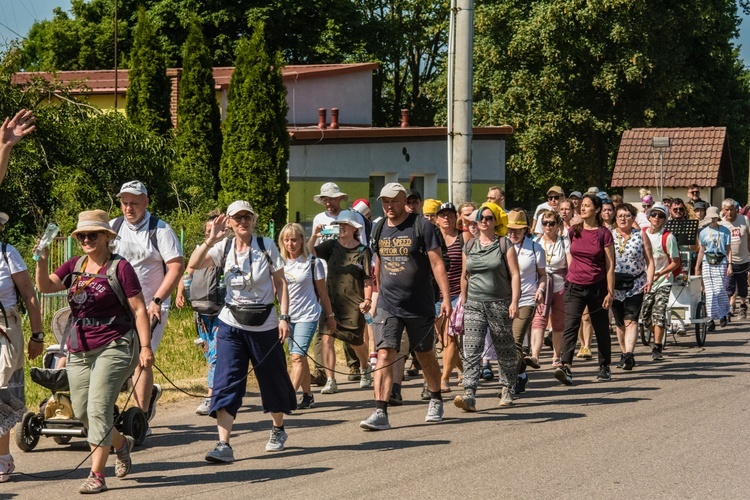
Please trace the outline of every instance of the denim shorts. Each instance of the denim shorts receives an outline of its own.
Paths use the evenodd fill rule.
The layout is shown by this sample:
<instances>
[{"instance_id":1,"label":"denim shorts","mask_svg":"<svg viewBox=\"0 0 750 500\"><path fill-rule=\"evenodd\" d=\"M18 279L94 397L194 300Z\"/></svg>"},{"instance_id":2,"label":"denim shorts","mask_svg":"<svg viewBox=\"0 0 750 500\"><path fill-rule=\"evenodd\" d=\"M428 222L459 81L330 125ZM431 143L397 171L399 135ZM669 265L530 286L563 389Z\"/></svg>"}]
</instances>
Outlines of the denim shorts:
<instances>
[{"instance_id":1,"label":"denim shorts","mask_svg":"<svg viewBox=\"0 0 750 500\"><path fill-rule=\"evenodd\" d=\"M290 336L288 340L289 352L291 354L296 354L302 356L306 355L317 328L318 322L306 322L290 323Z\"/></svg>"}]
</instances>

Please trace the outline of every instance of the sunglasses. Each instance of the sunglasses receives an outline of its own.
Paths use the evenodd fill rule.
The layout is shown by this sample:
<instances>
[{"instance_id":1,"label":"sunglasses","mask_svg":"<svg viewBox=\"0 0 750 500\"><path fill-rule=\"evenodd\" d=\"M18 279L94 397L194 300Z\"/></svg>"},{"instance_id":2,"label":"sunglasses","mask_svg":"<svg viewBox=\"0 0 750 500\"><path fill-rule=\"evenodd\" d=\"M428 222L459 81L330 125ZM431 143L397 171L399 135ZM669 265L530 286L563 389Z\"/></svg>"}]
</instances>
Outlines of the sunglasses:
<instances>
[{"instance_id":1,"label":"sunglasses","mask_svg":"<svg viewBox=\"0 0 750 500\"><path fill-rule=\"evenodd\" d=\"M549 201L558 200L562 197L559 195L554 195L552 196L548 196L547 199Z\"/></svg>"},{"instance_id":2,"label":"sunglasses","mask_svg":"<svg viewBox=\"0 0 750 500\"><path fill-rule=\"evenodd\" d=\"M97 232L88 232L86 233L78 233L77 232L76 237L80 243L82 243L87 239L92 242L94 242L97 240L99 233Z\"/></svg>"},{"instance_id":3,"label":"sunglasses","mask_svg":"<svg viewBox=\"0 0 750 500\"><path fill-rule=\"evenodd\" d=\"M685 208L683 207L671 207L671 209L675 212L684 212L685 210Z\"/></svg>"},{"instance_id":4,"label":"sunglasses","mask_svg":"<svg viewBox=\"0 0 750 500\"><path fill-rule=\"evenodd\" d=\"M247 221L249 222L253 220L253 216L249 214L245 215L236 215L231 217L236 223L240 223L243 221Z\"/></svg>"},{"instance_id":5,"label":"sunglasses","mask_svg":"<svg viewBox=\"0 0 750 500\"><path fill-rule=\"evenodd\" d=\"M660 212L653 212L648 216L660 219L665 219L666 217L666 215L664 213Z\"/></svg>"},{"instance_id":6,"label":"sunglasses","mask_svg":"<svg viewBox=\"0 0 750 500\"><path fill-rule=\"evenodd\" d=\"M495 217L491 215L489 216L480 216L480 222L487 222L495 220Z\"/></svg>"},{"instance_id":7,"label":"sunglasses","mask_svg":"<svg viewBox=\"0 0 750 500\"><path fill-rule=\"evenodd\" d=\"M694 190L696 191L690 191L689 194L696 195L700 194L700 191Z\"/></svg>"},{"instance_id":8,"label":"sunglasses","mask_svg":"<svg viewBox=\"0 0 750 500\"><path fill-rule=\"evenodd\" d=\"M548 227L554 226L558 224L557 223L556 221L542 221L542 225Z\"/></svg>"}]
</instances>

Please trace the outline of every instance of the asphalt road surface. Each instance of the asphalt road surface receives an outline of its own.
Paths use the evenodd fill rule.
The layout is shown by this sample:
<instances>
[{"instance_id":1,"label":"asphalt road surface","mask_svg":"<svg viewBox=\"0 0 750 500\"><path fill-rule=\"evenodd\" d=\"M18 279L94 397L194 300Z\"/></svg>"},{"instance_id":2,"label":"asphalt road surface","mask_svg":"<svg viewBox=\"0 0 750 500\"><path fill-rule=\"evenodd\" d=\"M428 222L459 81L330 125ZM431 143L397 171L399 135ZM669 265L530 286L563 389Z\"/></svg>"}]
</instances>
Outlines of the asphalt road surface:
<instances>
[{"instance_id":1,"label":"asphalt road surface","mask_svg":"<svg viewBox=\"0 0 750 500\"><path fill-rule=\"evenodd\" d=\"M596 361L575 362L573 387L564 387L553 378L549 350L543 350L543 369L531 371L527 392L510 408L497 407L497 382L481 383L476 413L465 414L451 403L457 389L446 395L445 420L438 424L425 424L426 402L419 401L421 378L404 382L405 406L389 409L392 431L366 432L357 425L373 411L372 390L359 389L358 383L339 381L340 394L316 396L316 408L297 412L285 420L289 439L283 453L264 452L271 425L259 409L258 393L248 393L236 423L232 440L236 463L216 465L205 462L203 456L216 442L214 419L194 415L198 399L160 406L152 425L155 434L133 453L133 470L124 480L113 477L114 456L110 457L107 472L108 498L148 499L161 498L203 499L224 498L498 498L646 498L705 499L750 497L750 343L749 322L734 322L721 331L709 334L704 349L696 346L694 337L681 337L668 345L663 363L651 363L648 349L640 345L636 353L639 365L630 373L614 368L612 382L595 383ZM87 446L80 438L63 447L44 437L34 452L24 453L12 446L17 472L51 477L71 470L86 457ZM0 498L74 498L90 466L88 461L79 469L60 479L39 479L15 474L10 482L0 485Z\"/></svg>"}]
</instances>

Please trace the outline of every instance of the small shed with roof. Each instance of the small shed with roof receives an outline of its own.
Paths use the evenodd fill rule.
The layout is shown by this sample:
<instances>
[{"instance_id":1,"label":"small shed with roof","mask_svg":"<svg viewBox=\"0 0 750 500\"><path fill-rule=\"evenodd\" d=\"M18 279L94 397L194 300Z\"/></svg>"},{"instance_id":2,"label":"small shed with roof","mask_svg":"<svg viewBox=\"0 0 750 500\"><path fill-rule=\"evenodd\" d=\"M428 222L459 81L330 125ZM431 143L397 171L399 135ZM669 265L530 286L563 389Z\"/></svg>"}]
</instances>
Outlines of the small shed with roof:
<instances>
[{"instance_id":1,"label":"small shed with roof","mask_svg":"<svg viewBox=\"0 0 750 500\"><path fill-rule=\"evenodd\" d=\"M638 128L625 131L622 136L613 173L611 187L622 189L625 201L640 203L639 189L644 188L649 189L656 200L660 200L660 196L687 198L687 189L695 183L701 188L701 198L713 205L719 205L725 196L725 188L732 186L734 181L726 127L691 127L687 128ZM663 185L663 196L659 191Z\"/></svg>"}]
</instances>

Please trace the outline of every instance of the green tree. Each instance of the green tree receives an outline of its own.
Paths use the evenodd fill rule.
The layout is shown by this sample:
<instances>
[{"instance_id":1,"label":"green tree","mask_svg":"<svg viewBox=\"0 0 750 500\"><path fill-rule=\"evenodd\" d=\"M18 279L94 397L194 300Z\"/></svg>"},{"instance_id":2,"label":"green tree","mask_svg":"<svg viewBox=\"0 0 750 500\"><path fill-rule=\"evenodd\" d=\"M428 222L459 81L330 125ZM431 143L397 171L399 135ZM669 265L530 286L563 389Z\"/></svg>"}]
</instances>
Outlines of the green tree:
<instances>
[{"instance_id":1,"label":"green tree","mask_svg":"<svg viewBox=\"0 0 750 500\"><path fill-rule=\"evenodd\" d=\"M205 211L216 204L222 138L220 126L220 114L215 94L215 84L209 52L205 43L200 22L195 15L191 21L187 40L183 48L183 68L180 84L180 99L178 105L178 126L175 144L177 158L171 173L172 184L180 202L176 217L187 217L196 212L201 220Z\"/></svg>"},{"instance_id":2,"label":"green tree","mask_svg":"<svg viewBox=\"0 0 750 500\"><path fill-rule=\"evenodd\" d=\"M146 130L153 131L163 135L167 133L172 127L170 115L170 93L171 87L169 79L166 74L166 66L160 41L158 37L156 27L144 7L138 12L138 22L134 31L133 47L130 57L129 81L126 108L128 118L135 124Z\"/></svg>"},{"instance_id":3,"label":"green tree","mask_svg":"<svg viewBox=\"0 0 750 500\"><path fill-rule=\"evenodd\" d=\"M552 184L581 188L591 185L605 187L609 182L622 131L633 127L725 125L729 128L736 179L746 178L748 127L745 123L750 103L747 75L732 43L739 21L734 0L702 0L679 2L652 2L645 0L604 0L593 2L582 0L487 0L477 7L475 22L475 124L487 125L512 124L517 130L508 147L508 180L513 199L524 200Z\"/></svg>"},{"instance_id":4,"label":"green tree","mask_svg":"<svg viewBox=\"0 0 750 500\"><path fill-rule=\"evenodd\" d=\"M286 128L287 103L285 99L286 93L281 74L281 61L279 56L271 57L266 50L262 25L257 25L250 40L241 40L238 47L235 69L230 84L226 119L224 125L224 138L220 172L221 189L219 197L220 203L225 206L235 200L242 199L250 201L259 217L259 228L264 229L271 219L279 223L286 220L286 195L288 191L287 166L289 155L289 138Z\"/></svg>"}]
</instances>

